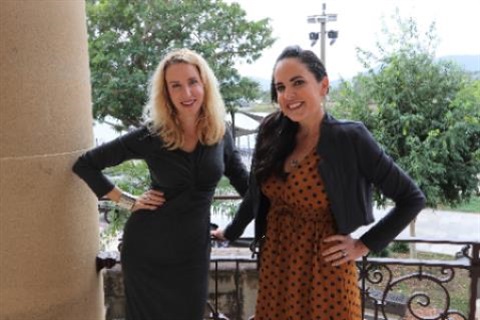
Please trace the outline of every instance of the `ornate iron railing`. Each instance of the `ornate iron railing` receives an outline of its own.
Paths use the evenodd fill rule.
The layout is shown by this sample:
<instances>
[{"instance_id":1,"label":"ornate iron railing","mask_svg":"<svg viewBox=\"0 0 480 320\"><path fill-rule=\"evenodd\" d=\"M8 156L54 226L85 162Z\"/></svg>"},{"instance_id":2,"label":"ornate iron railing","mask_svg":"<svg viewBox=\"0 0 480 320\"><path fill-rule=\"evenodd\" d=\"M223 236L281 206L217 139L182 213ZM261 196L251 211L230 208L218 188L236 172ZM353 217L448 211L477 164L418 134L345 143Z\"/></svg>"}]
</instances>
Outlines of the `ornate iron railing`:
<instances>
[{"instance_id":1,"label":"ornate iron railing","mask_svg":"<svg viewBox=\"0 0 480 320\"><path fill-rule=\"evenodd\" d=\"M412 243L443 244L463 246L462 250L456 255L455 260L450 261L438 260L381 258L366 257L357 262L359 273L363 303L364 308L371 300L373 307L372 319L388 319L387 310L389 303L388 298L390 294L403 285L408 287L413 282L417 284L416 290L422 289L426 291L413 291L404 296L404 304L411 319L457 319L474 320L476 312L476 299L480 298L478 294L478 283L480 275L480 259L479 254L480 242L474 241L457 241L434 239L410 239L397 239L396 242ZM468 287L464 288L465 299L468 297L468 309L467 313L451 308L452 298L462 299L462 297L453 297L448 286L456 282L463 282L465 277L469 277ZM381 284L383 289L379 295L371 294L372 288ZM404 270L395 276L393 268ZM435 293L437 302L433 305L433 297ZM456 293L461 296L464 293Z\"/></svg>"},{"instance_id":2,"label":"ornate iron railing","mask_svg":"<svg viewBox=\"0 0 480 320\"><path fill-rule=\"evenodd\" d=\"M413 244L446 245L457 246L463 248L450 260L443 260L427 259L366 257L357 261L357 265L359 273L359 283L362 299L362 313L364 319L394 319L447 320L452 319L475 320L476 311L476 300L480 298L480 287L479 283L480 273L480 241L461 241L426 238L404 238L395 240L395 242ZM256 256L212 256L211 261L213 266L212 271L214 275L214 293L213 298L207 305L211 315L205 319L220 320L228 320L219 306L218 270L220 265L225 264L234 265L235 279L239 277L241 264L256 265L257 261ZM97 258L97 271L107 268L111 268L121 262L117 259L100 254ZM467 310L457 310L452 307L453 300L468 300ZM467 283L463 291L452 295L451 286L462 287L457 283ZM248 246L252 239L244 238L231 245L235 246ZM239 281L235 280L236 291L239 291ZM236 294L235 299L240 300L242 295ZM238 307L242 301L235 301ZM232 320L237 316L229 315Z\"/></svg>"},{"instance_id":3,"label":"ornate iron railing","mask_svg":"<svg viewBox=\"0 0 480 320\"><path fill-rule=\"evenodd\" d=\"M460 245L464 247L453 261L435 260L407 259L367 257L357 261L359 273L359 284L362 295L363 314L365 319L397 319L402 318L427 320L438 319L446 320L453 319L474 320L476 309L476 299L478 299L478 283L480 275L480 260L479 256L480 242L468 241L453 241L433 239L398 239L397 242ZM218 302L218 269L221 264L235 264L234 273L240 274L240 264L256 264L257 260L253 257L237 256L224 257L212 256L215 292L214 299L207 304L211 311L209 319L216 320L229 319L221 313ZM467 313L451 308L453 298L448 285L464 278L465 276L469 276L468 287L464 289L469 304ZM97 261L97 269L110 268L121 261L111 258L98 256ZM426 292L416 291L403 294L400 300L395 289L405 285L409 289L412 281L417 283L417 290L424 288ZM391 310L400 303L403 307L404 311L399 313ZM236 301L236 305L241 305L241 301ZM240 295L236 295L236 299L241 299ZM438 301L434 304L433 299L444 301ZM235 282L238 291L238 281ZM400 311L402 307L396 307ZM413 270L404 271L408 268ZM421 310L428 310L428 313ZM249 241L244 239L244 243ZM437 272L431 271L437 269Z\"/></svg>"}]
</instances>

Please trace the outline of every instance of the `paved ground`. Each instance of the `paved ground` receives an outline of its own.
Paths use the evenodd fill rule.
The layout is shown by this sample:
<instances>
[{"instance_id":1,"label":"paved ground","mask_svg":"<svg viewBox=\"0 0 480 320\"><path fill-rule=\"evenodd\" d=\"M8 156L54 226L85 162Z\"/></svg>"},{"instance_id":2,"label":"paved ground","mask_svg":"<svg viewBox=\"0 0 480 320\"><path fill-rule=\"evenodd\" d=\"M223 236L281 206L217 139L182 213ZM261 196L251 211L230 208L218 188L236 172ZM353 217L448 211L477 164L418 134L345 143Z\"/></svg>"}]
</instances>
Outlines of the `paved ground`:
<instances>
[{"instance_id":1,"label":"paved ground","mask_svg":"<svg viewBox=\"0 0 480 320\"><path fill-rule=\"evenodd\" d=\"M480 213L466 213L435 210L429 209L425 209L417 216L416 229L416 236L420 238L429 238L447 240L456 240L475 241L480 242ZM450 254L453 255L461 249L461 246L435 244L418 244L417 249L421 251L425 251ZM375 211L376 220L380 219L386 214L387 209ZM355 235L362 234L370 227L364 227L355 232ZM399 235L409 237L409 230L408 228Z\"/></svg>"},{"instance_id":2,"label":"paved ground","mask_svg":"<svg viewBox=\"0 0 480 320\"><path fill-rule=\"evenodd\" d=\"M417 216L416 229L416 235L420 238L429 238L447 240L456 240L475 241L480 242L480 213L465 213L435 210L429 209L425 209ZM417 244L418 251L424 251L442 253L453 255L461 249L461 246L456 245L428 244ZM212 221L223 227L229 222L229 217L212 217ZM376 209L375 214L376 220L381 219L386 213L388 209ZM247 228L243 236L248 237L253 237L253 226L251 223ZM358 236L364 233L370 226L360 228L353 235ZM407 238L409 235L409 229L408 228L399 235Z\"/></svg>"}]
</instances>

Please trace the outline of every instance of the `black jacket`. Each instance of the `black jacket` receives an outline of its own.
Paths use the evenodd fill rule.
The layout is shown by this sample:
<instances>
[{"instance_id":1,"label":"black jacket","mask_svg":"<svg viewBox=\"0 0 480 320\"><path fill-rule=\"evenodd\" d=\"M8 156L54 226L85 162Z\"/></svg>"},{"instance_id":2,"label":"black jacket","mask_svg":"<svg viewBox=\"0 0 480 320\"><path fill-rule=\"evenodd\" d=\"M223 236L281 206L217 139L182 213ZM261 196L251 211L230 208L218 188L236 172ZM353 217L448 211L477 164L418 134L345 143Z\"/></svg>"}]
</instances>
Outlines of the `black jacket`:
<instances>
[{"instance_id":1,"label":"black jacket","mask_svg":"<svg viewBox=\"0 0 480 320\"><path fill-rule=\"evenodd\" d=\"M322 178L329 198L332 212L339 234L350 234L359 227L373 222L372 184L376 186L387 197L394 201L395 205L382 220L378 221L374 226L361 237L362 242L372 251L379 251L384 248L407 226L425 206L425 197L409 176L392 161L379 146L370 133L362 123L350 121L339 121L327 114L322 121L320 139L316 149L321 160L318 167L318 171ZM225 237L230 240L236 239L241 235L248 224L255 218L255 236L257 240L264 236L266 229L266 219L269 208L269 199L262 193L253 173L250 174L250 187L235 217L225 230Z\"/></svg>"}]
</instances>

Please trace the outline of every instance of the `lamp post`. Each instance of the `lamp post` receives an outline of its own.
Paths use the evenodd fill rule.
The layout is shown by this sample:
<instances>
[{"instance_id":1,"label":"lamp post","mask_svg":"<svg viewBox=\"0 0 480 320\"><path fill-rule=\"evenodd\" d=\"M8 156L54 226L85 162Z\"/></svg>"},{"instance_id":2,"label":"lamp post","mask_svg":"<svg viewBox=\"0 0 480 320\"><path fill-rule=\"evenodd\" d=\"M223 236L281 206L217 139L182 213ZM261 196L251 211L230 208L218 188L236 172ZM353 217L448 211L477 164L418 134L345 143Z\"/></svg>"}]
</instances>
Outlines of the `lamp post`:
<instances>
[{"instance_id":1,"label":"lamp post","mask_svg":"<svg viewBox=\"0 0 480 320\"><path fill-rule=\"evenodd\" d=\"M325 44L327 34L329 38L332 39L331 44L333 43L338 36L338 31L333 31L333 30L326 32L326 22L332 22L337 20L337 14L328 14L324 11L326 11L326 5L324 2L322 5L322 15L313 15L307 17L307 22L313 24L320 23L320 38L321 44L320 42L321 49L320 54L320 58L323 64L326 65L326 61L325 50L326 49ZM313 32L309 35L312 42L312 47L318 39L319 35L318 33Z\"/></svg>"}]
</instances>

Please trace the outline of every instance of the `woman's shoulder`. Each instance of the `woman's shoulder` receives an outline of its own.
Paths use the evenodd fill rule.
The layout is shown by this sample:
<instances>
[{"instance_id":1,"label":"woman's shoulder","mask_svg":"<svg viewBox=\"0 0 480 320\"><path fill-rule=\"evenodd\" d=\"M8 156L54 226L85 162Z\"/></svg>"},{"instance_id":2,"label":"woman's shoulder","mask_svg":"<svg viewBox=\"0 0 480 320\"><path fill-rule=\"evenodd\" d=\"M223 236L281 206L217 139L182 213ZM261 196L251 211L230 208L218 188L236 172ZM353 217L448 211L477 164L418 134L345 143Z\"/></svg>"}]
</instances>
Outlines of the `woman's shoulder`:
<instances>
[{"instance_id":1,"label":"woman's shoulder","mask_svg":"<svg viewBox=\"0 0 480 320\"><path fill-rule=\"evenodd\" d=\"M338 133L351 134L365 134L369 132L367 128L363 122L354 120L344 119L337 119L332 116L327 114L325 117L325 120L323 124L327 129L327 130Z\"/></svg>"},{"instance_id":2,"label":"woman's shoulder","mask_svg":"<svg viewBox=\"0 0 480 320\"><path fill-rule=\"evenodd\" d=\"M145 125L141 125L141 126L134 128L130 130L125 134L120 137L121 140L125 142L144 144L153 144L151 143L159 144L157 143L163 144L159 134L153 131L149 126Z\"/></svg>"},{"instance_id":3,"label":"woman's shoulder","mask_svg":"<svg viewBox=\"0 0 480 320\"><path fill-rule=\"evenodd\" d=\"M121 135L120 138L122 140L143 140L149 137L150 133L149 129L145 126L142 125L138 127L134 127L127 129L127 132Z\"/></svg>"},{"instance_id":4,"label":"woman's shoulder","mask_svg":"<svg viewBox=\"0 0 480 320\"><path fill-rule=\"evenodd\" d=\"M325 119L322 129L322 134L324 137L328 137L328 139L322 139L319 141L328 144L337 143L337 145L340 140L344 142L349 141L353 145L361 146L370 145L376 145L377 143L373 135L369 130L364 123L360 121L348 120L338 120L329 115L328 119Z\"/></svg>"}]
</instances>

